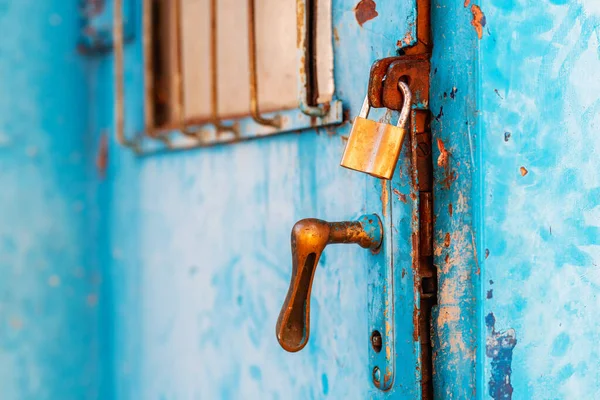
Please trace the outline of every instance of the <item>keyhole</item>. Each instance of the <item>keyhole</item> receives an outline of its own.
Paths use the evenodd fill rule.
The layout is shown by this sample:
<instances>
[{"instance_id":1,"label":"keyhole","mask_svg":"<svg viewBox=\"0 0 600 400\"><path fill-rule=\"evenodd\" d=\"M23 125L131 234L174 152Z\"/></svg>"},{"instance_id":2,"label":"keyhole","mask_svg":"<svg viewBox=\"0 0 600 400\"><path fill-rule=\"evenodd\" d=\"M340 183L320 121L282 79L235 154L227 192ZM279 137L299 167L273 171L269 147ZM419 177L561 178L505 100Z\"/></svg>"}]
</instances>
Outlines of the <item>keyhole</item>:
<instances>
[{"instance_id":1,"label":"keyhole","mask_svg":"<svg viewBox=\"0 0 600 400\"><path fill-rule=\"evenodd\" d=\"M380 352L382 348L382 338L380 332L376 330L375 329L372 333L371 338L371 342L373 349L376 353Z\"/></svg>"}]
</instances>

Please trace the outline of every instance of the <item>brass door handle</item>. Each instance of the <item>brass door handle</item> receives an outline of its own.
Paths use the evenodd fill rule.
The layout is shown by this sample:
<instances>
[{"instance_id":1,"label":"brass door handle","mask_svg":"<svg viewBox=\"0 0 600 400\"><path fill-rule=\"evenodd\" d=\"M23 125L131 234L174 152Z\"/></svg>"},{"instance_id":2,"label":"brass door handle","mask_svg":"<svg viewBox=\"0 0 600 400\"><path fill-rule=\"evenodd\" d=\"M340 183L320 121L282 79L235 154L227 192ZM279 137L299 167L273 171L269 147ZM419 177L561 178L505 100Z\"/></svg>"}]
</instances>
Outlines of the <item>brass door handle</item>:
<instances>
[{"instance_id":1,"label":"brass door handle","mask_svg":"<svg viewBox=\"0 0 600 400\"><path fill-rule=\"evenodd\" d=\"M276 325L276 336L283 349L290 352L296 352L300 350L307 344L310 331L310 296L314 274L320 257L327 244L341 244L356 243L362 247L376 251L381 245L383 238L383 231L380 219L376 214L362 215L357 221L331 222L311 218L298 221L293 227L291 235L292 261L292 274L289 288Z\"/></svg>"}]
</instances>

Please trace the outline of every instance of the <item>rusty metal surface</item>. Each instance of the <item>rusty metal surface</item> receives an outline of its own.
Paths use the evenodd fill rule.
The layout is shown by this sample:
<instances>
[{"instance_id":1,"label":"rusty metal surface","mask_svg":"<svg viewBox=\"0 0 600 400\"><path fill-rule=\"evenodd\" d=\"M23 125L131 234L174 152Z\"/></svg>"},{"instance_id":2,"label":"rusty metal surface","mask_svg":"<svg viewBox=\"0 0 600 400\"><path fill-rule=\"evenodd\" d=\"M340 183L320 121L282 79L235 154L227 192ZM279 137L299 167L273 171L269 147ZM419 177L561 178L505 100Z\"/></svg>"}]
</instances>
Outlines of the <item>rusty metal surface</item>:
<instances>
[{"instance_id":1,"label":"rusty metal surface","mask_svg":"<svg viewBox=\"0 0 600 400\"><path fill-rule=\"evenodd\" d=\"M276 324L276 335L279 343L285 351L294 352L299 351L307 345L310 334L310 297L314 275L320 258L323 251L328 244L346 244L355 243L362 247L376 251L380 246L383 239L381 221L377 215L365 215L356 221L330 222L312 218L299 221L293 227L291 237L292 261L292 272L289 288Z\"/></svg>"},{"instance_id":2,"label":"rusty metal surface","mask_svg":"<svg viewBox=\"0 0 600 400\"><path fill-rule=\"evenodd\" d=\"M397 82L401 80L409 84L413 93L415 107L428 109L429 99L430 62L428 53L419 55L407 55L382 59L373 64L370 74L368 90L369 101L372 107L385 107L394 110L400 110L404 101L402 93L397 86Z\"/></svg>"},{"instance_id":3,"label":"rusty metal surface","mask_svg":"<svg viewBox=\"0 0 600 400\"><path fill-rule=\"evenodd\" d=\"M306 56L315 52L310 48L315 32L315 12L306 14L306 7L317 10L311 0L302 0L298 5L298 47L302 52L299 56L302 65L299 71L300 99L298 109L264 113L259 110L255 29L255 0L248 0L248 9L250 116L241 115L223 120L219 119L218 102L217 72L218 62L216 16L216 2L211 0L211 47L211 117L207 120L186 119L184 97L186 85L183 81L181 37L181 0L171 3L163 1L160 5L173 5L175 12L169 13L177 41L175 53L177 60L174 64L173 86L174 98L169 100L167 105L176 117L173 121L164 119L157 111L164 103L161 89L157 84L156 48L159 38L155 37L157 4L151 0L140 0L142 12L142 32L144 93L144 112L145 126L143 130L133 133L127 138L124 118L125 96L123 84L124 54L122 0L116 0L113 18L113 34L115 38L115 122L117 141L123 145L132 149L138 154L153 154L159 152L234 143L243 140L310 128L338 124L344 121L340 101L335 99L321 104L309 105L306 99L310 94L306 84L314 81L316 86L316 72L311 79L309 70L316 68L315 56ZM318 90L312 92L318 97ZM308 69L306 62L313 66Z\"/></svg>"},{"instance_id":4,"label":"rusty metal surface","mask_svg":"<svg viewBox=\"0 0 600 400\"><path fill-rule=\"evenodd\" d=\"M369 101L372 107L379 108L384 107L394 110L400 110L403 103L402 93L397 86L397 81L401 79L409 84L413 93L415 107L427 110L429 102L430 58L432 46L430 21L431 9L431 0L416 0L416 13L417 17L416 26L417 40L413 42L412 38L405 38L405 43L401 43L403 56L387 57L376 61L372 66L369 79L368 92Z\"/></svg>"},{"instance_id":5,"label":"rusty metal surface","mask_svg":"<svg viewBox=\"0 0 600 400\"><path fill-rule=\"evenodd\" d=\"M319 95L317 75L316 45L317 27L316 19L317 17L317 0L297 0L297 48L299 64L299 78L298 82L299 104L299 109L307 115L314 117L322 117L326 115L330 108L330 104L326 103L319 104L318 99Z\"/></svg>"}]
</instances>

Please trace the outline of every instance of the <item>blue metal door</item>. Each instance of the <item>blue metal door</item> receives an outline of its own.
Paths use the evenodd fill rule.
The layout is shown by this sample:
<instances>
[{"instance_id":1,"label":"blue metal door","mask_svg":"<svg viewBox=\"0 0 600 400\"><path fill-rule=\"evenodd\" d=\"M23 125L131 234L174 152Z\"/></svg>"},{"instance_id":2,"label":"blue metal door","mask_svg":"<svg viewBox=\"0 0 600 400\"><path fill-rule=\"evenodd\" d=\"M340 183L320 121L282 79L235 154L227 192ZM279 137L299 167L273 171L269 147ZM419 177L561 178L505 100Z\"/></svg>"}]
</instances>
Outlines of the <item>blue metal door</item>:
<instances>
[{"instance_id":1,"label":"blue metal door","mask_svg":"<svg viewBox=\"0 0 600 400\"><path fill-rule=\"evenodd\" d=\"M241 138L262 137L174 152L149 136L144 139L153 154L137 155L116 141L115 107L123 106L124 133L130 138L146 130L144 0L123 2L123 100L116 91L113 1L0 1L0 19L7 33L0 38L0 249L0 397L4 399L259 399L387 398L412 399L428 396L428 367L435 399L587 399L600 398L597 327L599 194L598 147L600 64L600 9L595 1L431 0L430 23L432 44L429 101L415 106L430 109L433 168L433 262L438 274L432 318L422 312L422 278L413 267L420 197L411 156L417 142L404 146L393 180L385 181L339 167L352 123L367 94L370 66L377 60L410 52L417 43L421 1L333 0L331 10L334 95L328 117L306 116L304 107L282 113L287 132L275 135L247 119L240 122ZM292 266L289 231L299 219L351 221L363 214L377 214L383 223L384 247L376 254L351 245L328 246L320 258L312 287L310 339L302 351L291 354L279 347L274 328L289 285ZM391 352L374 353L373 329L381 329ZM423 365L422 336L431 330L432 360ZM381 122L395 121L397 113L378 110L370 117ZM379 390L373 380L389 377L389 390ZM171 134L190 141L175 128Z\"/></svg>"},{"instance_id":2,"label":"blue metal door","mask_svg":"<svg viewBox=\"0 0 600 400\"><path fill-rule=\"evenodd\" d=\"M369 271L375 260L385 258L385 254L374 256L356 246L329 246L319 262L312 291L311 335L307 348L293 355L284 351L277 342L274 328L289 282L291 270L290 231L296 221L310 216L331 221L348 221L366 213L376 213L391 225L392 207L396 208L399 234L410 233L410 201L398 199L410 196L408 182L399 181L394 189L376 179L338 167L350 126L348 119L338 127L312 129L260 139L176 153L135 156L127 149L111 145L105 187L111 200L103 204L108 232L106 267L110 274L113 320L114 388L116 398L348 398L379 396L417 397L420 390L417 355L413 335L413 312L412 273L403 278L408 293L394 306L403 320L399 327L395 388L385 393L374 387L369 357L370 337L368 322ZM352 0L332 4L336 97L342 101L351 118L356 115L366 95L369 68L374 60L396 54L397 42L414 31L414 4L372 6L371 14L361 18ZM139 34L125 46L125 106L126 132L129 136L144 129L142 108L142 40ZM94 109L96 136L112 126L114 101L111 95L114 60L109 56L98 60L92 84L98 91ZM406 271L410 271L409 240L401 241Z\"/></svg>"}]
</instances>

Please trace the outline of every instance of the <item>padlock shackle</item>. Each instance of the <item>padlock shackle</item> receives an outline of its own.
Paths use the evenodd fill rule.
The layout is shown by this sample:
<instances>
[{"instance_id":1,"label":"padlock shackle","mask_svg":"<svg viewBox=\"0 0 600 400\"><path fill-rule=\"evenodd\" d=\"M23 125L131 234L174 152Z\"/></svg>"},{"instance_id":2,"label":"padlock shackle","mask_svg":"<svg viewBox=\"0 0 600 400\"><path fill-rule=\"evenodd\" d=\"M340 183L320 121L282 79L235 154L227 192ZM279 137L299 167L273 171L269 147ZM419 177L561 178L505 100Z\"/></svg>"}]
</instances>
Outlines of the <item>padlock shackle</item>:
<instances>
[{"instance_id":1,"label":"padlock shackle","mask_svg":"<svg viewBox=\"0 0 600 400\"><path fill-rule=\"evenodd\" d=\"M398 84L399 89L402 91L404 97L404 101L397 125L399 127L405 127L408 123L410 116L412 104L412 93L410 89L406 83L402 81L399 81Z\"/></svg>"},{"instance_id":2,"label":"padlock shackle","mask_svg":"<svg viewBox=\"0 0 600 400\"><path fill-rule=\"evenodd\" d=\"M410 89L406 83L402 81L398 81L398 88L402 91L404 100L402 109L401 109L398 121L396 126L403 127L407 125L411 110L412 102L412 93ZM367 95L364 100L359 113L359 117L367 119L371 108L369 101L369 96Z\"/></svg>"}]
</instances>

